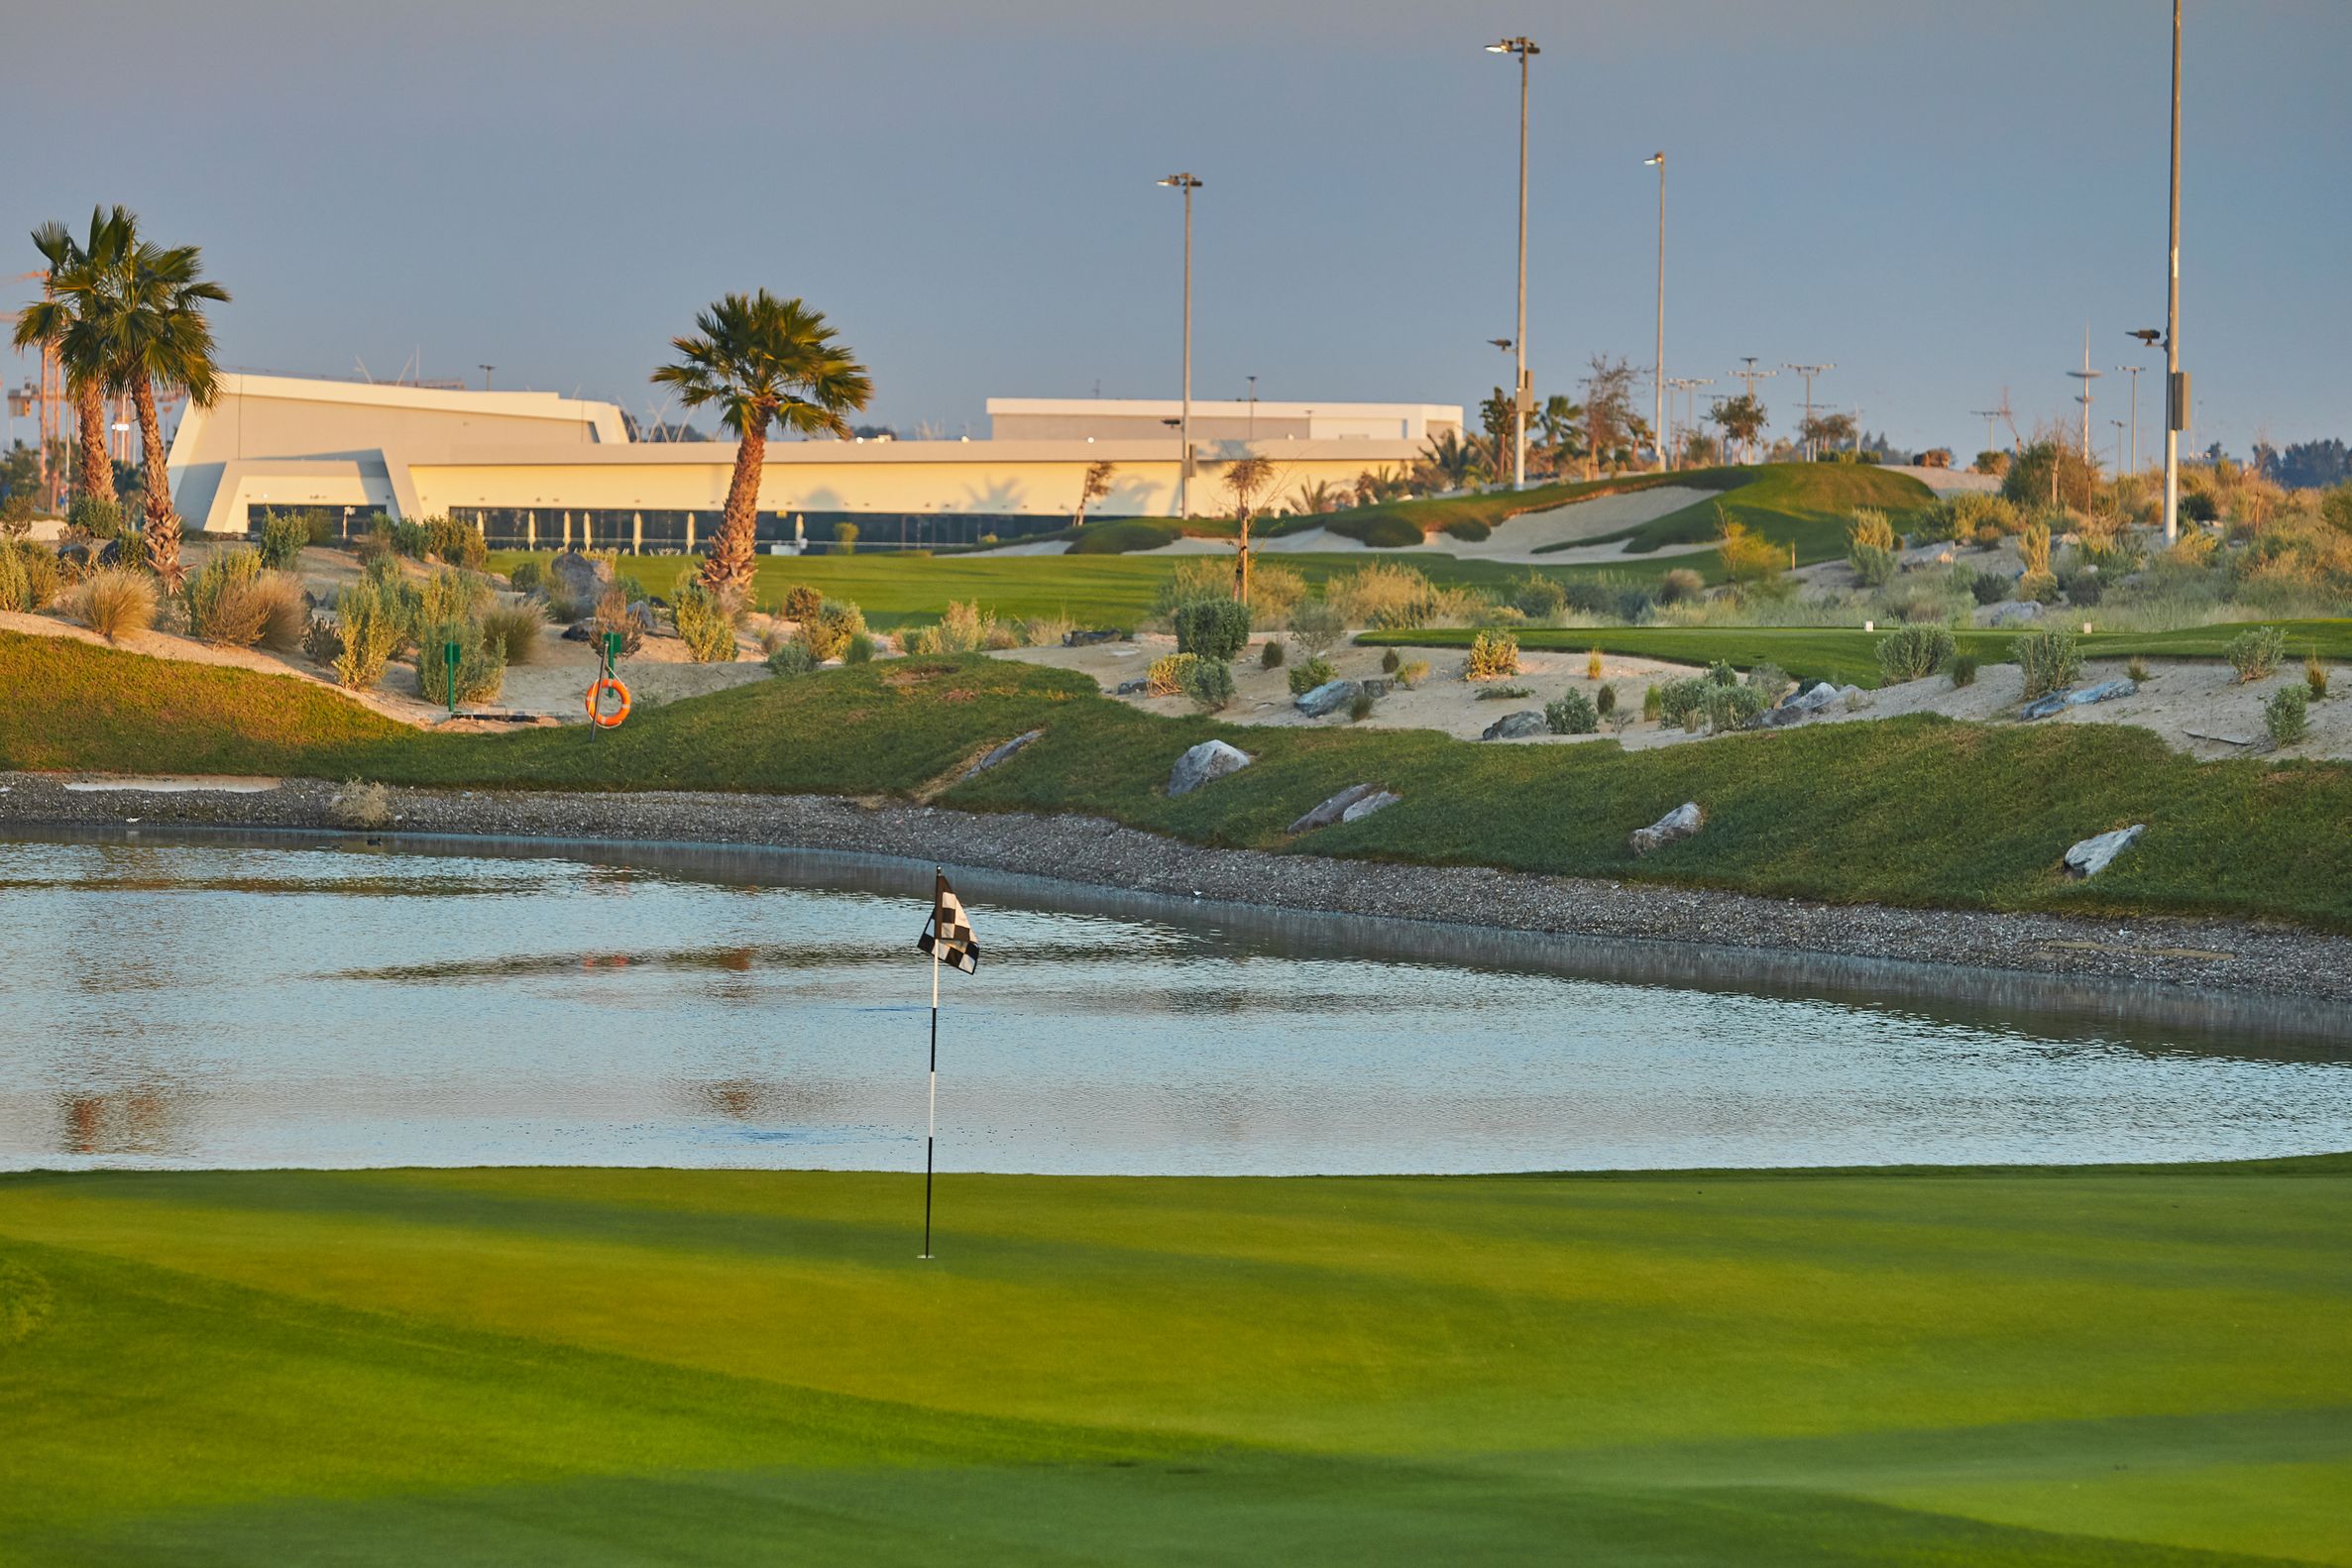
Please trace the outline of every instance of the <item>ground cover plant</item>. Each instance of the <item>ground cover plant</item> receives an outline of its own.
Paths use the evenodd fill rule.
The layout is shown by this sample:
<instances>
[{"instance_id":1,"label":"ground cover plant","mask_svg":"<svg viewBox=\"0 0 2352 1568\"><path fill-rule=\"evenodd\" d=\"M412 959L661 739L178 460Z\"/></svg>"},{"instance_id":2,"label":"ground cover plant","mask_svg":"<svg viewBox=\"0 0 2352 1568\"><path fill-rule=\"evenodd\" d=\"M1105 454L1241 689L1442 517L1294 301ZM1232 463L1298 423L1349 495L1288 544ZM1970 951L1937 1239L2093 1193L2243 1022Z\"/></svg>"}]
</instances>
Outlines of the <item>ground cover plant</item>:
<instances>
[{"instance_id":1,"label":"ground cover plant","mask_svg":"<svg viewBox=\"0 0 2352 1568\"><path fill-rule=\"evenodd\" d=\"M1314 804L1365 778L1379 778L1403 801L1371 817L1317 832L1307 846L1319 853L1717 885L1778 896L1940 906L2264 914L2352 931L2352 766L2298 759L2188 760L2143 729L2103 726L1979 727L1921 716L1625 751L1608 741L1565 747L1478 744L1419 729L1247 728L1144 713L1100 694L1088 676L975 656L881 661L663 704L601 735L577 727L489 735L419 733L318 688L255 672L171 663L93 644L0 633L0 686L49 694L0 729L0 768L260 774L458 786L910 794L961 769L984 748L1036 728L1047 732L1011 762L945 791L950 807L1083 812L1198 841L1288 848L1288 825ZM1253 753L1254 766L1182 798L1162 793L1177 754L1214 735ZM2091 882L2068 881L2057 866L2072 841L2136 821L2150 826L2144 841ZM1693 797L1708 809L1706 833L1634 861L1624 836ZM2034 812L1985 812L1983 801L2034 800Z\"/></svg>"},{"instance_id":2,"label":"ground cover plant","mask_svg":"<svg viewBox=\"0 0 2352 1568\"><path fill-rule=\"evenodd\" d=\"M2340 1353L2352 1162L2333 1157L2217 1167L1310 1179L949 1176L937 1262L913 1259L920 1175L573 1170L0 1175L0 1558L66 1568L148 1561L599 1565L768 1561L1424 1564L1440 1560L2199 1567L2343 1560L2352 1363Z\"/></svg>"}]
</instances>

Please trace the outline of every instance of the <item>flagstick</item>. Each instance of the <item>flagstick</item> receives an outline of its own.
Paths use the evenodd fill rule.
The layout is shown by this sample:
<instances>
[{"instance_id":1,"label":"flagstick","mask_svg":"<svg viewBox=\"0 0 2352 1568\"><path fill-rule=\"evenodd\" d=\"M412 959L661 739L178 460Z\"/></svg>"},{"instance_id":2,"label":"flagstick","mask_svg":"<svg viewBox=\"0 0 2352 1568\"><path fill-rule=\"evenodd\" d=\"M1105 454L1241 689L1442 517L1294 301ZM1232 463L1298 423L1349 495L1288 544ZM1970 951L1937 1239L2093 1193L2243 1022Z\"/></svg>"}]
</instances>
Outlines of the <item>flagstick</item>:
<instances>
[{"instance_id":1,"label":"flagstick","mask_svg":"<svg viewBox=\"0 0 2352 1568\"><path fill-rule=\"evenodd\" d=\"M929 1117L927 1129L925 1216L923 1261L932 1259L932 1204L936 1124L937 1050L941 959L935 946L932 996L929 1092Z\"/></svg>"}]
</instances>

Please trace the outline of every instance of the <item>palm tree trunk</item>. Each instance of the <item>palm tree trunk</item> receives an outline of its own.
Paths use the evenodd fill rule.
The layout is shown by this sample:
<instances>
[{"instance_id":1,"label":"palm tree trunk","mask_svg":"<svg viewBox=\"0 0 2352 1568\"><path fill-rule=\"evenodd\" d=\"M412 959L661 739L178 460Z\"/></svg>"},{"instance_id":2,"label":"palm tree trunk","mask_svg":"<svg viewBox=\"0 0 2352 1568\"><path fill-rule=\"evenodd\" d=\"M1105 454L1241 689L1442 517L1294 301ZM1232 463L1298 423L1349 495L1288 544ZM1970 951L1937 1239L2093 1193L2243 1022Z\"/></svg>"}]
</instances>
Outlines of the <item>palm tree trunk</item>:
<instances>
[{"instance_id":1,"label":"palm tree trunk","mask_svg":"<svg viewBox=\"0 0 2352 1568\"><path fill-rule=\"evenodd\" d=\"M715 534L700 578L706 587L720 593L736 593L746 588L752 575L757 502L763 468L769 408L761 407L746 422L740 439L720 528Z\"/></svg>"},{"instance_id":2,"label":"palm tree trunk","mask_svg":"<svg viewBox=\"0 0 2352 1568\"><path fill-rule=\"evenodd\" d=\"M80 494L113 506L117 500L113 479L112 462L106 438L107 415L103 391L94 380L75 391L81 465Z\"/></svg>"},{"instance_id":3,"label":"palm tree trunk","mask_svg":"<svg viewBox=\"0 0 2352 1568\"><path fill-rule=\"evenodd\" d=\"M163 440L150 378L143 374L134 376L132 386L143 445L143 496L147 549L151 567L169 589L177 591L185 576L179 560L180 522L171 504L167 468L167 452Z\"/></svg>"}]
</instances>

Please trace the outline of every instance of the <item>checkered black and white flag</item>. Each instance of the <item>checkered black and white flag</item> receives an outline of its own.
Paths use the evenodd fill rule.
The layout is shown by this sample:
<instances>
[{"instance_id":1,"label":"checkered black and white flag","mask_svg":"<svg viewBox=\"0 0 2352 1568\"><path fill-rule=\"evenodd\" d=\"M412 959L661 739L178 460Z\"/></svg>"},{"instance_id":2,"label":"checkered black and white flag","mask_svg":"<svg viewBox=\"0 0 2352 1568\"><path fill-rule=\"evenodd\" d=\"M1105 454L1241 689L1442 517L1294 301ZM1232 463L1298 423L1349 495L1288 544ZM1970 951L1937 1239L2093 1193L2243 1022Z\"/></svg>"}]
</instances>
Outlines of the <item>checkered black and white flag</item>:
<instances>
[{"instance_id":1,"label":"checkered black and white flag","mask_svg":"<svg viewBox=\"0 0 2352 1568\"><path fill-rule=\"evenodd\" d=\"M942 872L936 876L935 908L917 945L919 950L966 973L976 972L979 948L963 907Z\"/></svg>"}]
</instances>

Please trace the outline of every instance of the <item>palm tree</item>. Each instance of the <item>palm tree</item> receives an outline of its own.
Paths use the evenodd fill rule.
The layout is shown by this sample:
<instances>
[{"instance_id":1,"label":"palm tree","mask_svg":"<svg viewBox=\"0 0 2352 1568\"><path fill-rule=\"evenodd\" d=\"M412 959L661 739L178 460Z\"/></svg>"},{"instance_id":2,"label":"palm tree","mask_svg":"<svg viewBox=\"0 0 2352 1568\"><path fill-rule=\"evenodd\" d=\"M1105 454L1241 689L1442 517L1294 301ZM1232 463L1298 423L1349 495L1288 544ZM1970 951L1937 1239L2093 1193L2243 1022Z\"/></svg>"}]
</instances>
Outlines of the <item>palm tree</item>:
<instances>
[{"instance_id":1,"label":"palm tree","mask_svg":"<svg viewBox=\"0 0 2352 1568\"><path fill-rule=\"evenodd\" d=\"M111 365L87 305L96 297L112 260L127 239L132 219L124 207L93 208L87 242L78 242L63 224L50 221L33 231L33 242L48 265L47 297L19 315L12 340L18 350L45 344L55 349L76 406L80 495L112 506L117 501L107 440L105 397L111 378Z\"/></svg>"},{"instance_id":2,"label":"palm tree","mask_svg":"<svg viewBox=\"0 0 2352 1568\"><path fill-rule=\"evenodd\" d=\"M1292 510L1303 515L1314 515L1336 511L1346 493L1325 481L1317 481L1310 484L1302 483L1289 497L1288 504Z\"/></svg>"},{"instance_id":3,"label":"palm tree","mask_svg":"<svg viewBox=\"0 0 2352 1568\"><path fill-rule=\"evenodd\" d=\"M1436 478L1442 490L1455 491L1466 489L1490 471L1484 448L1475 438L1465 438L1459 430L1448 426L1428 438L1419 456L1420 465Z\"/></svg>"},{"instance_id":4,"label":"palm tree","mask_svg":"<svg viewBox=\"0 0 2352 1568\"><path fill-rule=\"evenodd\" d=\"M1584 406L1565 394L1554 393L1549 396L1535 412L1533 420L1541 446L1548 454L1551 470L1556 478L1564 472L1567 461L1583 456L1582 425L1585 413Z\"/></svg>"},{"instance_id":5,"label":"palm tree","mask_svg":"<svg viewBox=\"0 0 2352 1568\"><path fill-rule=\"evenodd\" d=\"M679 361L653 372L652 382L675 389L688 409L716 403L726 426L739 437L736 457L721 524L700 577L705 585L719 592L739 593L751 577L756 510L768 429L773 422L791 433L848 435L843 410L864 409L873 392L868 372L842 347L821 313L806 307L799 297L780 301L763 288L751 295L728 294L697 318L698 334L672 339Z\"/></svg>"},{"instance_id":6,"label":"palm tree","mask_svg":"<svg viewBox=\"0 0 2352 1568\"><path fill-rule=\"evenodd\" d=\"M115 249L107 256L106 279L87 306L111 364L113 385L127 387L133 396L143 449L142 495L148 555L152 569L175 590L183 576L179 561L180 523L172 505L155 391L158 384L184 390L192 406L208 406L217 394L218 369L205 304L230 300L227 289L202 278L200 251L196 246L166 247L138 239L135 219L121 212Z\"/></svg>"},{"instance_id":7,"label":"palm tree","mask_svg":"<svg viewBox=\"0 0 2352 1568\"><path fill-rule=\"evenodd\" d=\"M1278 477L1273 461L1264 455L1252 455L1229 462L1221 481L1234 504L1234 514L1237 525L1234 598L1245 605L1249 602L1252 558L1251 527L1266 496L1270 495Z\"/></svg>"}]
</instances>

